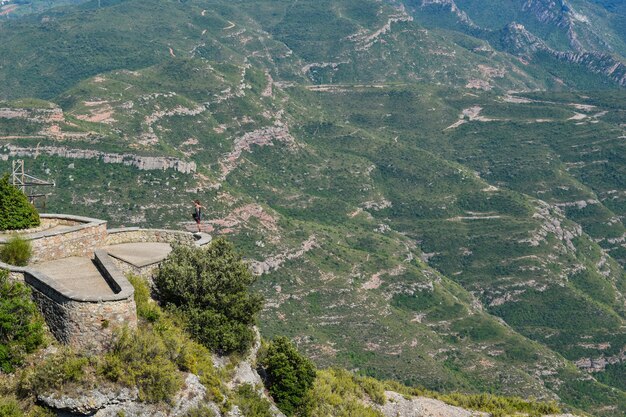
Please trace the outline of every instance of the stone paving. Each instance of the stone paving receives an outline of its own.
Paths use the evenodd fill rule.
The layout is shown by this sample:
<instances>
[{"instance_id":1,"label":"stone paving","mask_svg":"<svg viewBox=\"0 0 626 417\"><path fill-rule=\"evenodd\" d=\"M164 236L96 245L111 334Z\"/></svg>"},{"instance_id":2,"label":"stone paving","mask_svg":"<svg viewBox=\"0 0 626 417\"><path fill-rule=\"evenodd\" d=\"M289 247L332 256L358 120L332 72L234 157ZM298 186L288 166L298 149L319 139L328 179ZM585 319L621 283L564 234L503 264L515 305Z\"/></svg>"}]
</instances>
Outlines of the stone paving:
<instances>
[{"instance_id":1,"label":"stone paving","mask_svg":"<svg viewBox=\"0 0 626 417\"><path fill-rule=\"evenodd\" d=\"M31 268L44 274L53 280L68 288L71 288L76 295L88 297L96 294L104 296L114 294L114 292L102 275L91 259L84 257L70 257L52 261L44 262L32 265Z\"/></svg>"},{"instance_id":2,"label":"stone paving","mask_svg":"<svg viewBox=\"0 0 626 417\"><path fill-rule=\"evenodd\" d=\"M120 260L140 268L160 262L168 256L172 249L169 243L148 243L128 243L105 247L101 248L109 253L109 255Z\"/></svg>"}]
</instances>

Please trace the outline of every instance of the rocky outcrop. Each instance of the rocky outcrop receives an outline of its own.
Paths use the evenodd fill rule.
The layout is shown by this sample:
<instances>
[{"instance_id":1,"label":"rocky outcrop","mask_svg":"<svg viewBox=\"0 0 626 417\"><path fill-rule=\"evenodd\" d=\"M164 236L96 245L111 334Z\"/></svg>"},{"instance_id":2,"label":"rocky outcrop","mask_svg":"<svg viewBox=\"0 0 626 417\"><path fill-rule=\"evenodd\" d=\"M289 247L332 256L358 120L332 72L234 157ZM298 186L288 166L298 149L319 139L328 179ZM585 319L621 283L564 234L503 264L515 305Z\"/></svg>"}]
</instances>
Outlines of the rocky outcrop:
<instances>
[{"instance_id":1,"label":"rocky outcrop","mask_svg":"<svg viewBox=\"0 0 626 417\"><path fill-rule=\"evenodd\" d=\"M163 170L172 169L178 172L187 174L196 172L196 163L192 161L184 161L177 158L169 157L164 157L144 156L132 154L126 154L108 153L100 151L87 149L73 149L65 147L50 146L34 147L22 147L12 144L8 144L0 148L0 159L7 160L11 157L35 157L42 154L70 159L94 159L99 160L107 164L122 164L128 166L132 166L140 170Z\"/></svg>"},{"instance_id":2,"label":"rocky outcrop","mask_svg":"<svg viewBox=\"0 0 626 417\"><path fill-rule=\"evenodd\" d=\"M529 13L535 17L539 22L555 24L560 27L567 27L570 23L567 13L569 9L568 8L563 0L554 1L552 0L548 1L544 0L527 0L522 7L522 10Z\"/></svg>"},{"instance_id":3,"label":"rocky outcrop","mask_svg":"<svg viewBox=\"0 0 626 417\"><path fill-rule=\"evenodd\" d=\"M441 401L429 398L421 397L412 398L408 399L400 394L390 391L385 392L387 399L386 404L375 406L387 417L421 417L425 416L434 417L488 417L488 413L472 411L449 405Z\"/></svg>"},{"instance_id":4,"label":"rocky outcrop","mask_svg":"<svg viewBox=\"0 0 626 417\"><path fill-rule=\"evenodd\" d=\"M191 410L203 405L212 409L216 416L220 415L217 405L210 403L205 403L206 389L200 382L198 376L191 374L187 374L183 387L174 398L170 406L164 408L162 404L150 404L139 402L139 394L136 388L132 389L118 386L112 386L77 392L72 394L62 393L42 394L38 396L38 400L43 404L56 411L58 416L81 415L99 417L117 417L121 415L128 417L183 417Z\"/></svg>"},{"instance_id":5,"label":"rocky outcrop","mask_svg":"<svg viewBox=\"0 0 626 417\"><path fill-rule=\"evenodd\" d=\"M136 388L131 389L124 387L111 386L91 390L81 391L71 394L45 393L38 395L38 400L51 409L81 415L89 415L108 406L112 406L137 400L139 392Z\"/></svg>"},{"instance_id":6,"label":"rocky outcrop","mask_svg":"<svg viewBox=\"0 0 626 417\"><path fill-rule=\"evenodd\" d=\"M537 52L542 52L552 56L560 61L581 66L594 73L602 75L608 78L621 86L626 86L626 65L620 60L611 55L606 53L583 51L558 51L551 48L542 40L530 32L521 24L514 22L506 26L502 32L500 41L505 50L528 61L532 60Z\"/></svg>"},{"instance_id":7,"label":"rocky outcrop","mask_svg":"<svg viewBox=\"0 0 626 417\"><path fill-rule=\"evenodd\" d=\"M263 261L251 261L250 266L251 270L254 275L259 276L278 269L286 262L292 260L300 258L313 249L319 247L317 240L315 235L311 235L306 241L304 241L299 249L285 251L285 252L275 255L269 257Z\"/></svg>"},{"instance_id":8,"label":"rocky outcrop","mask_svg":"<svg viewBox=\"0 0 626 417\"><path fill-rule=\"evenodd\" d=\"M468 15L457 6L454 0L422 0L421 8L430 7L437 7L441 9L445 10L455 15L460 23L462 23L472 28L477 28L478 26L470 19Z\"/></svg>"},{"instance_id":9,"label":"rocky outcrop","mask_svg":"<svg viewBox=\"0 0 626 417\"><path fill-rule=\"evenodd\" d=\"M578 368L586 371L592 373L599 372L603 372L608 365L613 365L621 363L626 361L626 347L619 354L612 356L607 357L603 356L596 358L582 358L575 362L575 364Z\"/></svg>"}]
</instances>

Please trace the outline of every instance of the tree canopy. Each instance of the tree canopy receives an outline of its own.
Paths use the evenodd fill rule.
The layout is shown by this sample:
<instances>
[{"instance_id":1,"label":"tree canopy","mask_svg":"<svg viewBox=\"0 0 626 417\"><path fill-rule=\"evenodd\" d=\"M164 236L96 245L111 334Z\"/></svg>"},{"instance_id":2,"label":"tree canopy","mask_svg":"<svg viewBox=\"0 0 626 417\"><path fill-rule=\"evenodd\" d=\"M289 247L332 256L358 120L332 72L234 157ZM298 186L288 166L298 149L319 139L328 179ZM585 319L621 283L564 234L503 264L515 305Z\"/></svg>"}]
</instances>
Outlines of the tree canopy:
<instances>
[{"instance_id":1,"label":"tree canopy","mask_svg":"<svg viewBox=\"0 0 626 417\"><path fill-rule=\"evenodd\" d=\"M263 304L262 296L252 291L250 286L257 280L251 273L248 266L227 240L216 239L207 249L184 246L176 246L161 266L154 280L155 292L158 300L167 308L178 311L186 321L188 331L200 342L214 351L221 353L244 352L252 345L254 338L253 326L257 315Z\"/></svg>"},{"instance_id":2,"label":"tree canopy","mask_svg":"<svg viewBox=\"0 0 626 417\"><path fill-rule=\"evenodd\" d=\"M40 222L39 214L35 208L28 200L26 196L9 182L9 175L7 174L0 178L0 230L16 230L25 229L38 226Z\"/></svg>"}]
</instances>

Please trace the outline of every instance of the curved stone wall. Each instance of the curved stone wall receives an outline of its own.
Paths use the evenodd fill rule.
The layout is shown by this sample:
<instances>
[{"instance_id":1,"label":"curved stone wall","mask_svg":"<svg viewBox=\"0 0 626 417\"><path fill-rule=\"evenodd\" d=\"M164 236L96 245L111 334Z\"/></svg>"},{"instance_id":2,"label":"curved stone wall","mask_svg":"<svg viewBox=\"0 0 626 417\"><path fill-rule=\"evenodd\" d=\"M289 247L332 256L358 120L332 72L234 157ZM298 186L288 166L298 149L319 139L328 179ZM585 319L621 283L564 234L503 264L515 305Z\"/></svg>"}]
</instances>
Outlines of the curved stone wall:
<instances>
[{"instance_id":1,"label":"curved stone wall","mask_svg":"<svg viewBox=\"0 0 626 417\"><path fill-rule=\"evenodd\" d=\"M54 221L57 227L47 230L43 230L20 235L25 239L30 241L33 251L32 263L42 262L71 256L92 257L97 247L101 246L107 235L106 221L78 216L51 214L41 214L40 218ZM7 243L8 238L0 238L0 245Z\"/></svg>"},{"instance_id":2,"label":"curved stone wall","mask_svg":"<svg viewBox=\"0 0 626 417\"><path fill-rule=\"evenodd\" d=\"M149 275L159 263L151 264L134 271L130 265L112 258L103 248L117 244L149 242L203 246L211 242L211 236L205 234L195 235L189 232L155 229L128 228L107 230L107 221L78 216L53 214L43 214L39 216L45 221L45 226L20 235L31 243L33 249L32 266L24 268L0 263L0 269L9 270L11 279L23 281L31 287L34 299L42 312L51 331L59 341L74 347L91 351L100 351L106 348L115 329L122 326L137 327L137 318L133 287L124 276L125 271ZM72 257L90 258L112 291L100 295L75 292L60 280L54 280L37 270L35 264ZM0 240L0 245L6 243L9 237L5 234Z\"/></svg>"},{"instance_id":3,"label":"curved stone wall","mask_svg":"<svg viewBox=\"0 0 626 417\"><path fill-rule=\"evenodd\" d=\"M193 234L189 232L169 230L159 229L142 229L133 227L128 228L110 229L105 240L105 245L109 246L118 244L148 242L179 244L194 245L197 241Z\"/></svg>"},{"instance_id":4,"label":"curved stone wall","mask_svg":"<svg viewBox=\"0 0 626 417\"><path fill-rule=\"evenodd\" d=\"M52 280L43 273L27 268L23 272L25 281L32 289L33 296L44 316L50 330L59 341L74 347L96 352L107 348L115 329L125 326L136 329L137 323L136 306L134 300L134 289L123 274L109 258L107 252L97 249L94 254L94 261L114 293L101 296L97 294L88 297L79 295L61 283Z\"/></svg>"}]
</instances>

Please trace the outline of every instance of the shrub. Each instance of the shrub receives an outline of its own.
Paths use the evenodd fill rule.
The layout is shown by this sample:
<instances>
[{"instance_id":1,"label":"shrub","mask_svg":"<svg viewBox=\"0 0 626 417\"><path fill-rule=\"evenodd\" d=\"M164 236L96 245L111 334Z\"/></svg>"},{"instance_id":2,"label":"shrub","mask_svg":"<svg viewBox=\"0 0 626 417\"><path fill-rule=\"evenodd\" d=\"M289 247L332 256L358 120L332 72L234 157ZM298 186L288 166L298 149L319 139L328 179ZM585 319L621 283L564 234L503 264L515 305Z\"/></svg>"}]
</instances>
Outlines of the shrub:
<instances>
[{"instance_id":1,"label":"shrub","mask_svg":"<svg viewBox=\"0 0 626 417\"><path fill-rule=\"evenodd\" d=\"M9 183L9 175L5 175L0 180L0 230L19 230L38 226L40 223L40 219L36 209L28 200L26 196L18 189Z\"/></svg>"},{"instance_id":2,"label":"shrub","mask_svg":"<svg viewBox=\"0 0 626 417\"><path fill-rule=\"evenodd\" d=\"M158 306L153 301L150 296L150 289L146 280L139 276L130 274L128 280L134 288L134 298L137 308L137 313L139 317L143 318L152 323L156 322L161 316L161 312Z\"/></svg>"},{"instance_id":3,"label":"shrub","mask_svg":"<svg viewBox=\"0 0 626 417\"><path fill-rule=\"evenodd\" d=\"M65 348L50 356L42 363L28 372L24 374L20 384L20 390L29 393L36 394L60 388L69 383L79 383L83 381L86 375L86 368L89 364L89 359L76 354L69 349Z\"/></svg>"},{"instance_id":4,"label":"shrub","mask_svg":"<svg viewBox=\"0 0 626 417\"><path fill-rule=\"evenodd\" d=\"M8 264L18 266L26 266L28 263L32 255L32 248L30 242L16 235L11 237L7 243L0 248L0 260Z\"/></svg>"},{"instance_id":5,"label":"shrub","mask_svg":"<svg viewBox=\"0 0 626 417\"><path fill-rule=\"evenodd\" d=\"M0 416L5 417L23 417L23 413L20 407L18 402L14 399L6 398L0 398Z\"/></svg>"},{"instance_id":6,"label":"shrub","mask_svg":"<svg viewBox=\"0 0 626 417\"><path fill-rule=\"evenodd\" d=\"M315 381L316 373L313 363L307 358L300 354L290 340L285 337L278 337L269 344L266 351L261 354L259 362L266 375L266 385L278 407L287 415L293 415L303 405L305 396Z\"/></svg>"},{"instance_id":7,"label":"shrub","mask_svg":"<svg viewBox=\"0 0 626 417\"><path fill-rule=\"evenodd\" d=\"M24 355L35 351L43 342L43 320L30 296L30 291L24 284L17 282L11 282L8 277L8 272L0 269L0 370L4 372L12 372L15 365L21 364Z\"/></svg>"},{"instance_id":8,"label":"shrub","mask_svg":"<svg viewBox=\"0 0 626 417\"><path fill-rule=\"evenodd\" d=\"M236 402L241 412L241 414L247 417L272 417L273 415L270 409L271 405L268 401L260 396L251 384L244 384L238 388L236 392Z\"/></svg>"},{"instance_id":9,"label":"shrub","mask_svg":"<svg viewBox=\"0 0 626 417\"><path fill-rule=\"evenodd\" d=\"M328 416L345 417L357 416L362 417L385 417L382 413L367 405L367 397L379 404L384 403L384 384L371 378L356 376L348 371L340 369L331 369L319 371L312 388L307 392L303 415L310 417L324 417Z\"/></svg>"},{"instance_id":10,"label":"shrub","mask_svg":"<svg viewBox=\"0 0 626 417\"><path fill-rule=\"evenodd\" d=\"M250 287L255 281L247 265L236 252L231 244L223 239L217 239L206 249L183 246L177 246L161 266L154 281L156 295L160 302L171 310L178 311L185 319L189 331L199 341L212 350L224 354L238 352L243 353L250 347L254 339L251 327L255 321L257 313L261 310L263 301L260 295L251 291Z\"/></svg>"},{"instance_id":11,"label":"shrub","mask_svg":"<svg viewBox=\"0 0 626 417\"><path fill-rule=\"evenodd\" d=\"M147 331L151 332L161 340L166 350L166 358L171 362L181 371L193 373L199 376L201 382L207 389L207 400L220 404L224 402L224 396L222 392L226 390L214 367L210 351L204 346L190 339L189 335L180 327L184 320L177 316L163 312L159 306L150 298L150 290L146 280L138 276L130 275L129 280L134 287L137 306L139 316L150 322L153 326L147 326Z\"/></svg>"},{"instance_id":12,"label":"shrub","mask_svg":"<svg viewBox=\"0 0 626 417\"><path fill-rule=\"evenodd\" d=\"M167 348L162 339L153 333L141 329L135 332L124 329L119 335L111 351L105 356L105 360L100 370L101 374L113 382L119 382L139 389L139 400L154 403L162 401L170 401L182 386L183 382L174 363L170 360Z\"/></svg>"},{"instance_id":13,"label":"shrub","mask_svg":"<svg viewBox=\"0 0 626 417\"><path fill-rule=\"evenodd\" d=\"M210 408L206 406L202 405L192 409L187 412L184 417L215 417L215 412Z\"/></svg>"}]
</instances>

